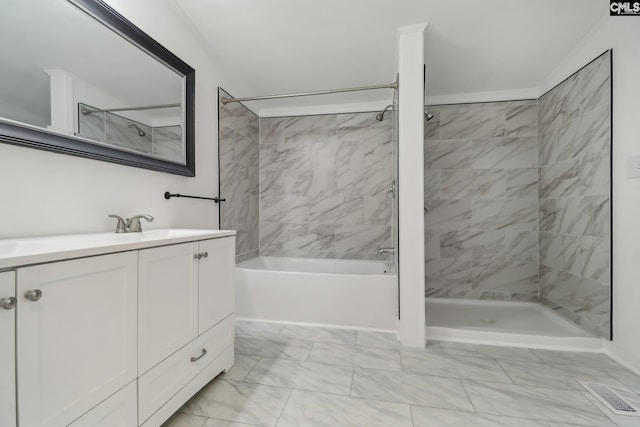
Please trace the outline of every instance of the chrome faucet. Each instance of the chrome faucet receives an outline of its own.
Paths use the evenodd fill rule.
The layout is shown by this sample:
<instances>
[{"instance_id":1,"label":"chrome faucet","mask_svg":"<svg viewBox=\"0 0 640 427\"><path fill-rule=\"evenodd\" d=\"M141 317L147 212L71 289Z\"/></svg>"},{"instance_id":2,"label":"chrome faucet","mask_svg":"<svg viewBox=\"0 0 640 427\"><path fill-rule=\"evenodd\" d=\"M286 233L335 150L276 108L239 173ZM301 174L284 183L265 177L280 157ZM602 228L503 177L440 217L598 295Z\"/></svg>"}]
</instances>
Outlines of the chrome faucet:
<instances>
[{"instance_id":1,"label":"chrome faucet","mask_svg":"<svg viewBox=\"0 0 640 427\"><path fill-rule=\"evenodd\" d=\"M116 218L118 221L116 228L116 233L120 233L141 232L142 230L140 220L141 218L146 220L149 222L153 222L154 218L150 215L143 214L134 216L125 220L121 217L117 215L113 214L107 215L111 218Z\"/></svg>"},{"instance_id":2,"label":"chrome faucet","mask_svg":"<svg viewBox=\"0 0 640 427\"><path fill-rule=\"evenodd\" d=\"M154 221L154 217L150 215L144 214L139 214L141 215L136 215L131 218L127 220L127 227L129 232L140 232L142 231L142 227L140 221L140 219L144 219L149 222L153 222Z\"/></svg>"},{"instance_id":3,"label":"chrome faucet","mask_svg":"<svg viewBox=\"0 0 640 427\"><path fill-rule=\"evenodd\" d=\"M380 248L379 250L378 248L377 254L380 255L387 253L391 254L395 254L395 252L396 252L394 248Z\"/></svg>"},{"instance_id":4,"label":"chrome faucet","mask_svg":"<svg viewBox=\"0 0 640 427\"><path fill-rule=\"evenodd\" d=\"M124 219L118 215L112 214L107 215L111 218L116 218L118 221L116 228L115 233L124 233L128 232L127 227L127 225Z\"/></svg>"}]
</instances>

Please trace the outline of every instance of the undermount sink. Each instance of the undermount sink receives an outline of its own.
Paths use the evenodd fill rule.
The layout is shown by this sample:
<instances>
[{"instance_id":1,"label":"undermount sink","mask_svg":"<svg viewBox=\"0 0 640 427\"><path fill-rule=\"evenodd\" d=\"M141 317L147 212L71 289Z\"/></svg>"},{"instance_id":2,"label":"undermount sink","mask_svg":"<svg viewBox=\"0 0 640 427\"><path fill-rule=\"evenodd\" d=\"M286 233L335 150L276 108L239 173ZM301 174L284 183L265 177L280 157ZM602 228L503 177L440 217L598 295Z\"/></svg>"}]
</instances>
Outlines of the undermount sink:
<instances>
[{"instance_id":1,"label":"undermount sink","mask_svg":"<svg viewBox=\"0 0 640 427\"><path fill-rule=\"evenodd\" d=\"M166 229L157 229L139 232L125 233L104 233L33 238L4 240L0 240L0 269L21 265L53 261L57 259L88 256L139 249L161 245L170 244L235 235L235 231L231 230Z\"/></svg>"}]
</instances>

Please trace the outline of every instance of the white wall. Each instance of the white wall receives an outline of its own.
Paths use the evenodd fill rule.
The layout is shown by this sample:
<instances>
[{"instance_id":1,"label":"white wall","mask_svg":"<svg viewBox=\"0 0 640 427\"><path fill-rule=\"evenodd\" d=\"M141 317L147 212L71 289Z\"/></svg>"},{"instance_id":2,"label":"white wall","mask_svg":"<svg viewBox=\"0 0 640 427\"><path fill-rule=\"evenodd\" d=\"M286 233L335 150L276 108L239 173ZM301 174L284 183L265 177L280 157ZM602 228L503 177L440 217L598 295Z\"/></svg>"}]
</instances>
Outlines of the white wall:
<instances>
[{"instance_id":1,"label":"white wall","mask_svg":"<svg viewBox=\"0 0 640 427\"><path fill-rule=\"evenodd\" d=\"M640 19L636 17L605 17L546 80L541 88L543 93L607 49L613 48L613 169L613 325L613 342L608 347L609 353L634 369L640 371L640 306L640 179L626 179L626 158L631 155L640 155Z\"/></svg>"},{"instance_id":2,"label":"white wall","mask_svg":"<svg viewBox=\"0 0 640 427\"><path fill-rule=\"evenodd\" d=\"M115 222L106 215L112 212L124 216L142 213L152 214L157 220L146 228L174 227L197 228L218 228L218 207L213 202L183 199L164 200L163 193L168 191L207 196L216 196L218 187L217 156L217 86L221 85L231 91L238 90L223 74L217 63L185 22L169 0L160 1L148 0L108 0L109 4L191 66L196 69L196 116L195 120L196 160L196 178L190 178L27 148L0 143L0 182L2 186L2 198L0 210L0 239L5 238L92 232L106 232L115 230Z\"/></svg>"}]
</instances>

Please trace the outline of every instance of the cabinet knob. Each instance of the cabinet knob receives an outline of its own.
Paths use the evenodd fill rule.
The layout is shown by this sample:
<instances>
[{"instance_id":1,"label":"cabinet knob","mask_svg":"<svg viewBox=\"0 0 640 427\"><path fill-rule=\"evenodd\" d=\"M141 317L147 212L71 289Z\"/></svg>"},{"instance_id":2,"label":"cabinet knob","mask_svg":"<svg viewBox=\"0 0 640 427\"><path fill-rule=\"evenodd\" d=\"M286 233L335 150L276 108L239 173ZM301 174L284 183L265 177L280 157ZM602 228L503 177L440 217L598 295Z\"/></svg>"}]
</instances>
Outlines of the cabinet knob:
<instances>
[{"instance_id":1,"label":"cabinet knob","mask_svg":"<svg viewBox=\"0 0 640 427\"><path fill-rule=\"evenodd\" d=\"M1 298L0 301L0 305L3 309L10 310L15 308L16 306L16 298L12 297L7 297L9 298Z\"/></svg>"},{"instance_id":2,"label":"cabinet knob","mask_svg":"<svg viewBox=\"0 0 640 427\"><path fill-rule=\"evenodd\" d=\"M206 259L208 256L208 252L204 252L203 255Z\"/></svg>"},{"instance_id":3,"label":"cabinet knob","mask_svg":"<svg viewBox=\"0 0 640 427\"><path fill-rule=\"evenodd\" d=\"M24 295L26 299L27 299L34 302L40 300L42 296L42 291L38 289L34 290L32 290L26 291Z\"/></svg>"},{"instance_id":4,"label":"cabinet knob","mask_svg":"<svg viewBox=\"0 0 640 427\"><path fill-rule=\"evenodd\" d=\"M194 254L194 259L200 260L199 259L201 258L201 254L197 253L199 254Z\"/></svg>"},{"instance_id":5,"label":"cabinet knob","mask_svg":"<svg viewBox=\"0 0 640 427\"><path fill-rule=\"evenodd\" d=\"M191 362L196 362L206 355L207 354L207 350L203 348L200 355L196 357L191 357Z\"/></svg>"}]
</instances>

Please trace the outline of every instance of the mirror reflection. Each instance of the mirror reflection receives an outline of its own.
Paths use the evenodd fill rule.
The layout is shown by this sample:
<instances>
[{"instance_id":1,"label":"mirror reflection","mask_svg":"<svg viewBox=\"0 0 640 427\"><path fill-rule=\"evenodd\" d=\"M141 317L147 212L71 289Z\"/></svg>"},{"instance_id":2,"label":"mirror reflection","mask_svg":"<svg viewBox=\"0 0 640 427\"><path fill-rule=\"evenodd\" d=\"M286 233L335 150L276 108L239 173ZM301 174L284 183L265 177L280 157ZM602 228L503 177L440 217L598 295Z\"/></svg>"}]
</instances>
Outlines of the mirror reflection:
<instances>
[{"instance_id":1,"label":"mirror reflection","mask_svg":"<svg viewBox=\"0 0 640 427\"><path fill-rule=\"evenodd\" d=\"M0 51L4 52L0 66L0 119L38 127L73 137L83 138L87 143L105 145L121 150L182 164L186 162L184 135L184 77L180 75L97 21L69 2L60 0L4 0L0 17Z\"/></svg>"}]
</instances>

